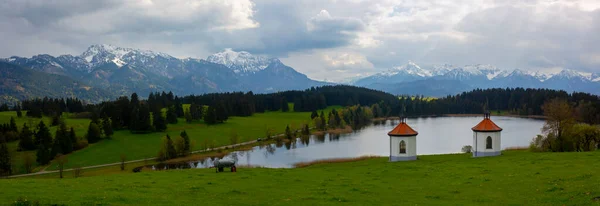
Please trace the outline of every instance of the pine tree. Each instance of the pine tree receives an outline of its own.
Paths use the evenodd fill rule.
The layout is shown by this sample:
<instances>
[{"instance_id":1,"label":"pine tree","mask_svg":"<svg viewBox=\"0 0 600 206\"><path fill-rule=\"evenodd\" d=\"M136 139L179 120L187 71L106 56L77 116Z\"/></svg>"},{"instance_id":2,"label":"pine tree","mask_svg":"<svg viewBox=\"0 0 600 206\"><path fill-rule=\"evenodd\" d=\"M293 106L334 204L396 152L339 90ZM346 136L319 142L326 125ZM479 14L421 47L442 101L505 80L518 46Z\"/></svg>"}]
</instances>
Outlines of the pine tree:
<instances>
[{"instance_id":1,"label":"pine tree","mask_svg":"<svg viewBox=\"0 0 600 206\"><path fill-rule=\"evenodd\" d=\"M318 115L316 111L317 110L313 110L311 114L311 120L317 117L318 117Z\"/></svg>"},{"instance_id":2,"label":"pine tree","mask_svg":"<svg viewBox=\"0 0 600 206\"><path fill-rule=\"evenodd\" d=\"M71 142L73 146L73 151L74 151L78 144L78 139L75 132L73 127L71 127L69 133L69 139Z\"/></svg>"},{"instance_id":3,"label":"pine tree","mask_svg":"<svg viewBox=\"0 0 600 206\"><path fill-rule=\"evenodd\" d=\"M172 106L168 108L167 113L167 118L166 118L168 123L171 124L176 124L178 122L177 117L177 113L175 107Z\"/></svg>"},{"instance_id":4,"label":"pine tree","mask_svg":"<svg viewBox=\"0 0 600 206\"><path fill-rule=\"evenodd\" d=\"M184 111L183 106L180 102L178 98L176 98L174 108L175 106L175 112L178 118L179 117L184 117Z\"/></svg>"},{"instance_id":5,"label":"pine tree","mask_svg":"<svg viewBox=\"0 0 600 206\"><path fill-rule=\"evenodd\" d=\"M104 134L107 138L110 138L113 134L114 132L112 126L111 119L107 116L106 115L103 119L102 123L102 127Z\"/></svg>"},{"instance_id":6,"label":"pine tree","mask_svg":"<svg viewBox=\"0 0 600 206\"><path fill-rule=\"evenodd\" d=\"M18 129L14 118L11 116L9 127L9 130L14 132L18 132Z\"/></svg>"},{"instance_id":7,"label":"pine tree","mask_svg":"<svg viewBox=\"0 0 600 206\"><path fill-rule=\"evenodd\" d=\"M92 122L91 122L88 127L88 130L86 136L88 143L95 143L99 141L100 141L102 135L101 130L98 125Z\"/></svg>"},{"instance_id":8,"label":"pine tree","mask_svg":"<svg viewBox=\"0 0 600 206\"><path fill-rule=\"evenodd\" d=\"M192 103L189 110L191 114L193 120L200 120L202 117L202 107L193 103Z\"/></svg>"},{"instance_id":9,"label":"pine tree","mask_svg":"<svg viewBox=\"0 0 600 206\"><path fill-rule=\"evenodd\" d=\"M221 123L225 122L228 118L228 113L226 107L225 109L225 104L221 101L217 103L215 108L216 114L216 121L217 123Z\"/></svg>"},{"instance_id":10,"label":"pine tree","mask_svg":"<svg viewBox=\"0 0 600 206\"><path fill-rule=\"evenodd\" d=\"M22 117L22 113L21 108L18 104L16 107L16 109L17 117L20 118Z\"/></svg>"},{"instance_id":11,"label":"pine tree","mask_svg":"<svg viewBox=\"0 0 600 206\"><path fill-rule=\"evenodd\" d=\"M139 111L139 107L134 107L132 111L131 112L130 118L129 122L130 122L129 128L131 132L136 132L140 126L139 125L139 115L140 117Z\"/></svg>"},{"instance_id":12,"label":"pine tree","mask_svg":"<svg viewBox=\"0 0 600 206\"><path fill-rule=\"evenodd\" d=\"M73 151L74 145L71 139L70 138L70 134L65 123L61 123L58 128L55 135L55 142L58 141L60 146L61 151L55 154L68 154L72 152Z\"/></svg>"},{"instance_id":13,"label":"pine tree","mask_svg":"<svg viewBox=\"0 0 600 206\"><path fill-rule=\"evenodd\" d=\"M140 104L138 95L136 94L138 93L132 93L130 102L131 106L136 107Z\"/></svg>"},{"instance_id":14,"label":"pine tree","mask_svg":"<svg viewBox=\"0 0 600 206\"><path fill-rule=\"evenodd\" d=\"M29 128L25 122L22 129L20 133L19 134L19 144L18 146L20 151L26 151L33 150L37 147L36 146L33 140L33 133Z\"/></svg>"},{"instance_id":15,"label":"pine tree","mask_svg":"<svg viewBox=\"0 0 600 206\"><path fill-rule=\"evenodd\" d=\"M167 140L166 145L167 158L169 159L177 157L177 152L174 146L173 142L170 137L169 135L166 136Z\"/></svg>"},{"instance_id":16,"label":"pine tree","mask_svg":"<svg viewBox=\"0 0 600 206\"><path fill-rule=\"evenodd\" d=\"M50 157L55 157L59 154L60 154L64 153L62 152L61 143L61 139L57 138L55 138L52 145L50 152Z\"/></svg>"},{"instance_id":17,"label":"pine tree","mask_svg":"<svg viewBox=\"0 0 600 206\"><path fill-rule=\"evenodd\" d=\"M52 126L56 126L60 124L61 120L61 115L57 114L56 114L52 115L51 127Z\"/></svg>"},{"instance_id":18,"label":"pine tree","mask_svg":"<svg viewBox=\"0 0 600 206\"><path fill-rule=\"evenodd\" d=\"M49 163L51 159L50 156L50 152L44 145L40 145L37 150L36 155L36 160L39 165L45 165Z\"/></svg>"},{"instance_id":19,"label":"pine tree","mask_svg":"<svg viewBox=\"0 0 600 206\"><path fill-rule=\"evenodd\" d=\"M308 124L305 124L302 132L303 135L310 135L310 130Z\"/></svg>"},{"instance_id":20,"label":"pine tree","mask_svg":"<svg viewBox=\"0 0 600 206\"><path fill-rule=\"evenodd\" d=\"M161 109L156 109L153 113L153 126L157 132L158 131L161 132L166 130L167 128L167 124L165 118L160 110Z\"/></svg>"},{"instance_id":21,"label":"pine tree","mask_svg":"<svg viewBox=\"0 0 600 206\"><path fill-rule=\"evenodd\" d=\"M8 147L4 138L0 133L0 175L5 175L3 174L11 175L12 173L12 163L10 154L8 150Z\"/></svg>"},{"instance_id":22,"label":"pine tree","mask_svg":"<svg viewBox=\"0 0 600 206\"><path fill-rule=\"evenodd\" d=\"M290 129L289 125L287 125L285 131L286 138L291 140L293 137L292 138L292 133Z\"/></svg>"},{"instance_id":23,"label":"pine tree","mask_svg":"<svg viewBox=\"0 0 600 206\"><path fill-rule=\"evenodd\" d=\"M207 109L206 114L205 112L204 120L206 124L216 124L217 122L217 117L216 110L214 106L209 106Z\"/></svg>"},{"instance_id":24,"label":"pine tree","mask_svg":"<svg viewBox=\"0 0 600 206\"><path fill-rule=\"evenodd\" d=\"M50 132L48 128L44 123L43 121L40 121L39 125L38 123L37 131L35 135L35 143L37 146L38 147L42 146L47 149L51 148L52 144L52 138Z\"/></svg>"},{"instance_id":25,"label":"pine tree","mask_svg":"<svg viewBox=\"0 0 600 206\"><path fill-rule=\"evenodd\" d=\"M190 152L190 140L185 130L183 130L180 134L180 135L184 140L184 155L185 155Z\"/></svg>"}]
</instances>

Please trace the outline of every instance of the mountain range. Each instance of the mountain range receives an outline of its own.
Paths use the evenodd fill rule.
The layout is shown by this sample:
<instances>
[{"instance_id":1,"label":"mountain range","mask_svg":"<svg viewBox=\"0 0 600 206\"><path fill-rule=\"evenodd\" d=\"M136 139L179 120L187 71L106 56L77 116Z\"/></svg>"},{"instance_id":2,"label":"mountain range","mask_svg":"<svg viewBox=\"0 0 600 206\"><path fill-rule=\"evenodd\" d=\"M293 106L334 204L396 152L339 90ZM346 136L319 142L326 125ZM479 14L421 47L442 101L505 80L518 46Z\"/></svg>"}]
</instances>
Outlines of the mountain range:
<instances>
[{"instance_id":1,"label":"mountain range","mask_svg":"<svg viewBox=\"0 0 600 206\"><path fill-rule=\"evenodd\" d=\"M76 96L92 102L97 102L123 95L130 95L133 91L143 96L154 91L171 91L178 95L199 94L216 92L251 91L258 93L274 92L287 90L304 89L314 86L321 86L329 83L312 80L290 67L283 64L279 59L256 55L242 51L238 52L229 49L210 55L206 60L191 58L180 59L163 53L129 48L125 48L104 44L91 46L81 54L76 56L70 55L51 56L46 54L36 55L30 58L13 56L8 58L0 59L0 74L4 81L12 84L0 84L0 90L5 91L2 95L4 100L29 98L39 96L61 97ZM61 81L53 83L62 85L59 87L50 87L46 93L34 92L25 85L38 85L26 76L33 73L37 77L44 73L51 74L56 78L48 81ZM61 92L66 88L78 90L82 85L89 90L93 89L104 96L82 96L77 93ZM78 82L75 84L61 84L64 82Z\"/></svg>"},{"instance_id":2,"label":"mountain range","mask_svg":"<svg viewBox=\"0 0 600 206\"><path fill-rule=\"evenodd\" d=\"M600 74L583 72L567 69L563 69L556 71L539 71L535 72L516 69L514 70L502 70L491 65L477 65L455 66L447 64L422 67L413 62L409 62L406 64L398 67L394 67L386 71L356 80L351 84L359 86L367 87L384 91L394 94L421 95L430 96L443 96L467 91L478 88L504 88L508 87L539 88L546 88L559 90L584 92L596 94L600 94Z\"/></svg>"},{"instance_id":3,"label":"mountain range","mask_svg":"<svg viewBox=\"0 0 600 206\"><path fill-rule=\"evenodd\" d=\"M335 83L316 81L284 64L278 59L246 52L227 49L209 56L205 59L187 58L177 58L165 53L100 44L88 47L86 51L76 56L68 55L53 56L45 54L36 55L29 58L13 56L8 58L0 58L0 102L13 102L23 99L46 96L51 97L77 97L90 102L99 102L135 92L142 96L157 91L171 91L177 95L181 95L239 91L261 93L305 89L315 86L329 85ZM536 72L521 70L503 70L491 65L476 65L456 66L447 64L422 67L412 61L407 63L367 77L354 79L350 82L343 83L375 89L398 95L421 95L437 97L454 94L478 88L516 87L533 88L544 88L600 94L600 74L583 72L566 69L550 72Z\"/></svg>"}]
</instances>

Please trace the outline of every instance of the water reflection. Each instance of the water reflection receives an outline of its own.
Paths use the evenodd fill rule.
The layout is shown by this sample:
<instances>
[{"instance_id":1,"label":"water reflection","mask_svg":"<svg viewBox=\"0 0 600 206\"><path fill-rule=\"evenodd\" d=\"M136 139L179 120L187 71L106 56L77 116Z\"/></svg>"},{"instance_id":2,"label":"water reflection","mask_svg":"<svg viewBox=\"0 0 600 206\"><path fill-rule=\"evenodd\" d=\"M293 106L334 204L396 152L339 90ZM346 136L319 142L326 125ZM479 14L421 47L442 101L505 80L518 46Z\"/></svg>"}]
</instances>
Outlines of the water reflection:
<instances>
[{"instance_id":1,"label":"water reflection","mask_svg":"<svg viewBox=\"0 0 600 206\"><path fill-rule=\"evenodd\" d=\"M386 133L394 128L399 121L393 120L387 120L372 124L360 130L347 134L329 134L301 136L290 141L280 141L272 144L264 143L249 150L233 152L222 158L235 160L239 166L255 166L275 168L291 167L294 163L312 161L320 159L356 157L367 155L374 155L387 156L389 152L389 138ZM408 119L406 123L419 132L417 139L417 146L418 154L440 154L461 152L462 145L472 145L472 132L470 128L480 122L482 117L433 117L429 118L422 118ZM504 129L502 133L502 148L522 146L527 146L532 138L539 133L543 124L542 120L507 117L492 117L493 121ZM220 158L213 157L190 162L167 165L163 164L153 165L153 169L170 169L203 168L212 167L214 162Z\"/></svg>"}]
</instances>

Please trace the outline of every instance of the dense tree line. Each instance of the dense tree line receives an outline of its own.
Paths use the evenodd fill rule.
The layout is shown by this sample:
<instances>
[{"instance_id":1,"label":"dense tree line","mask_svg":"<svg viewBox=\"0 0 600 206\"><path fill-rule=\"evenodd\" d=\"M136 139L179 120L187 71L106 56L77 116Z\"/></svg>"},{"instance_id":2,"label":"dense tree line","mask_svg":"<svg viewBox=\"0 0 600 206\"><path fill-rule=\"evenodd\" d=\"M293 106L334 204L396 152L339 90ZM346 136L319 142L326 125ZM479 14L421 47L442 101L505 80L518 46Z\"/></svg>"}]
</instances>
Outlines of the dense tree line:
<instances>
[{"instance_id":1,"label":"dense tree line","mask_svg":"<svg viewBox=\"0 0 600 206\"><path fill-rule=\"evenodd\" d=\"M275 111L281 111L285 112L291 110L298 112L307 111L313 111L323 109L329 106L337 105L341 106L368 105L383 103L391 115L397 112L399 101L395 96L379 91L364 88L349 86L325 86L321 87L315 87L302 91L290 91L267 94L253 94L252 92L244 93L240 92L197 95L186 96L182 98L182 102L188 104L206 105L217 108L217 116L222 115L223 117L232 116L249 116L256 112ZM295 103L293 108L288 108L288 103Z\"/></svg>"},{"instance_id":2,"label":"dense tree line","mask_svg":"<svg viewBox=\"0 0 600 206\"><path fill-rule=\"evenodd\" d=\"M64 112L76 113L83 112L86 110L82 101L76 98L50 98L46 97L42 99L25 100L21 101L21 105L15 105L14 110L18 112L22 110L27 110L27 116L34 117L41 117L42 115L51 116L58 115Z\"/></svg>"},{"instance_id":3,"label":"dense tree line","mask_svg":"<svg viewBox=\"0 0 600 206\"><path fill-rule=\"evenodd\" d=\"M410 97L406 96L400 97L400 107L396 110L409 116L424 115L457 114L482 113L485 111L505 111L512 114L525 115L543 115L542 105L546 102L552 99L558 98L566 100L569 104L575 108L574 113L578 115L577 118L586 123L595 124L600 123L600 99L598 96L585 93L568 93L564 91L551 90L549 89L498 88L494 89L479 89L468 92L464 92L460 94L437 99L431 99L419 96L415 97Z\"/></svg>"}]
</instances>

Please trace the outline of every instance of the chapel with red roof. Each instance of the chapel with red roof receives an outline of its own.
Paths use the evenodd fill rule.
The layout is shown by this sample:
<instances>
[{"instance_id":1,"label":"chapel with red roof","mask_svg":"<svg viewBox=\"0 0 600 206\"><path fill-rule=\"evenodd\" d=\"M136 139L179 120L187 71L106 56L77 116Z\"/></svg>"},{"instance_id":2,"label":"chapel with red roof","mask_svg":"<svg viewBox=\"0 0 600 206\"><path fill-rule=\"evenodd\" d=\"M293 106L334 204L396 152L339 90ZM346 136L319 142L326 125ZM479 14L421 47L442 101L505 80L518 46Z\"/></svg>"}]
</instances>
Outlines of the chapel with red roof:
<instances>
[{"instance_id":1,"label":"chapel with red roof","mask_svg":"<svg viewBox=\"0 0 600 206\"><path fill-rule=\"evenodd\" d=\"M474 157L497 156L501 154L501 134L502 128L495 124L490 118L490 114L486 113L482 121L472 128L473 134L473 145L472 151Z\"/></svg>"},{"instance_id":2,"label":"chapel with red roof","mask_svg":"<svg viewBox=\"0 0 600 206\"><path fill-rule=\"evenodd\" d=\"M393 162L398 161L405 161L416 160L417 158L416 144L417 144L416 136L418 135L418 132L411 128L406 122L406 118L401 118L399 124L392 130L387 134L390 138L390 152L389 161Z\"/></svg>"}]
</instances>

